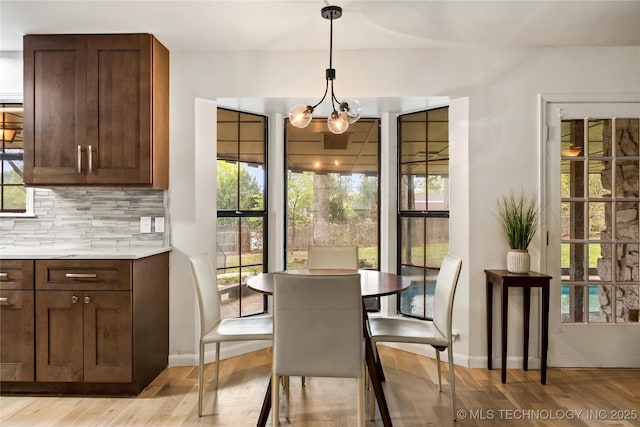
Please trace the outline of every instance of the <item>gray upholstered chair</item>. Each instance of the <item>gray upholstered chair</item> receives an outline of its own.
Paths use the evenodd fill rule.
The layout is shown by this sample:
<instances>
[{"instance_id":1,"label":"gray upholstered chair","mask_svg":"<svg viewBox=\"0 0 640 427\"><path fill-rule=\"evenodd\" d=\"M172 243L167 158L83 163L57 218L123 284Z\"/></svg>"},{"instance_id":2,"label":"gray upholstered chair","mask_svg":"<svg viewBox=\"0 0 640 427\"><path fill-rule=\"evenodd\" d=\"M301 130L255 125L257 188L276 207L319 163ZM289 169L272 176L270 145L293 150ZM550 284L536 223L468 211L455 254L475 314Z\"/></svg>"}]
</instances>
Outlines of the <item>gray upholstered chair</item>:
<instances>
[{"instance_id":1,"label":"gray upholstered chair","mask_svg":"<svg viewBox=\"0 0 640 427\"><path fill-rule=\"evenodd\" d=\"M453 419L456 420L455 399L455 382L452 345L452 315L455 291L460 273L462 262L459 258L446 254L442 262L436 283L433 310L433 321L426 321L404 318L369 318L370 335L374 346L379 342L393 342L414 343L431 345L435 350L438 375L438 391L442 390L441 383L440 352L448 348L449 376Z\"/></svg>"},{"instance_id":2,"label":"gray upholstered chair","mask_svg":"<svg viewBox=\"0 0 640 427\"><path fill-rule=\"evenodd\" d=\"M221 312L220 307L221 301L215 274L207 253L189 259L199 307L200 323L198 390L198 415L202 417L203 383L203 369L205 344L216 343L215 375L214 386L218 388L220 346L220 342L234 341L273 340L273 320L271 316L261 317L221 319Z\"/></svg>"},{"instance_id":3,"label":"gray upholstered chair","mask_svg":"<svg viewBox=\"0 0 640 427\"><path fill-rule=\"evenodd\" d=\"M310 245L308 248L308 261L307 265L309 269L358 269L358 250L357 246L328 246Z\"/></svg>"},{"instance_id":4,"label":"gray upholstered chair","mask_svg":"<svg viewBox=\"0 0 640 427\"><path fill-rule=\"evenodd\" d=\"M296 376L355 378L357 382L357 412L358 426L365 426L364 343L360 274L336 275L300 275L280 273L275 275L274 286L274 336L272 390L272 419L274 427L279 425L279 389L273 385L279 383L281 377ZM289 418L288 388L285 392L285 411Z\"/></svg>"}]
</instances>

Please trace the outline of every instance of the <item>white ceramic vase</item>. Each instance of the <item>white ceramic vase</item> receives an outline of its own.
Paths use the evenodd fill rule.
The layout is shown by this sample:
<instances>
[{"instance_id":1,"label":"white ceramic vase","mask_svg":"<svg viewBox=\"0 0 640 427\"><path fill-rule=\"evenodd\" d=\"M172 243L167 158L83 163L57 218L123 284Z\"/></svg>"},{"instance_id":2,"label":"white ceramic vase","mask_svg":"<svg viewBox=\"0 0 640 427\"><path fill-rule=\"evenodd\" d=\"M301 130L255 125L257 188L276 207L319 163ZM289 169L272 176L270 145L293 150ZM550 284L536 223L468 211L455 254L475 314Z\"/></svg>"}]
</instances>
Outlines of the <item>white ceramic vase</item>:
<instances>
[{"instance_id":1,"label":"white ceramic vase","mask_svg":"<svg viewBox=\"0 0 640 427\"><path fill-rule=\"evenodd\" d=\"M511 249L507 255L507 269L510 273L514 273L521 274L528 273L530 269L530 256L528 250L523 250Z\"/></svg>"}]
</instances>

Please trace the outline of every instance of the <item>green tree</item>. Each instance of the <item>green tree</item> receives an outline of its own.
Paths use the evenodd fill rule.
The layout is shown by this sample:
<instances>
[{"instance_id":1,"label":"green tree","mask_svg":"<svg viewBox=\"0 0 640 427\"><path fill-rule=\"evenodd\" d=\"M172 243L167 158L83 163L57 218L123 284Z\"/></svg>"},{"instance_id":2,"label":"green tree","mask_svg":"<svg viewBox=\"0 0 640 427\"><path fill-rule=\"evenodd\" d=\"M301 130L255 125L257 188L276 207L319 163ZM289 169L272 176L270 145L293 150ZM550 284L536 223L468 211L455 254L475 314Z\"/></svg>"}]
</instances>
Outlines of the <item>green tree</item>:
<instances>
[{"instance_id":1,"label":"green tree","mask_svg":"<svg viewBox=\"0 0 640 427\"><path fill-rule=\"evenodd\" d=\"M309 172L297 173L289 170L287 181L287 217L290 230L290 243L288 246L291 252L294 248L292 243L295 242L296 232L298 228L305 226L311 223L314 192L313 190L314 174Z\"/></svg>"},{"instance_id":2,"label":"green tree","mask_svg":"<svg viewBox=\"0 0 640 427\"><path fill-rule=\"evenodd\" d=\"M264 209L264 193L256 178L251 175L246 164L242 163L232 163L225 161L218 160L217 165L217 210L260 210ZM238 193L238 181L239 183L240 193Z\"/></svg>"},{"instance_id":3,"label":"green tree","mask_svg":"<svg viewBox=\"0 0 640 427\"><path fill-rule=\"evenodd\" d=\"M353 201L353 209L356 217L360 219L366 219L370 218L375 220L378 209L378 176L371 176L361 175L360 183L354 194Z\"/></svg>"}]
</instances>

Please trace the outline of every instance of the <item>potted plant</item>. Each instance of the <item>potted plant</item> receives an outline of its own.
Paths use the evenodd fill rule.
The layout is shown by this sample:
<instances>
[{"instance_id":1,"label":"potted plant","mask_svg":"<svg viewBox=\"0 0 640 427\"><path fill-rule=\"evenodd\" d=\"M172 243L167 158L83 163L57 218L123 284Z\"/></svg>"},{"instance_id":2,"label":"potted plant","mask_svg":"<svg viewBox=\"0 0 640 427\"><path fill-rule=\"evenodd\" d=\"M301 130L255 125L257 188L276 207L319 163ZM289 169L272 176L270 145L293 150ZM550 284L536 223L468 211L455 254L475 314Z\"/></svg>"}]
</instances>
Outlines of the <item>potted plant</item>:
<instances>
[{"instance_id":1,"label":"potted plant","mask_svg":"<svg viewBox=\"0 0 640 427\"><path fill-rule=\"evenodd\" d=\"M500 225L504 233L511 250L507 253L507 270L512 273L528 273L530 268L530 256L528 251L528 247L531 242L539 224L539 213L537 207L536 196L525 197L523 193L517 195L512 192L498 200L498 204L499 212L498 217Z\"/></svg>"}]
</instances>

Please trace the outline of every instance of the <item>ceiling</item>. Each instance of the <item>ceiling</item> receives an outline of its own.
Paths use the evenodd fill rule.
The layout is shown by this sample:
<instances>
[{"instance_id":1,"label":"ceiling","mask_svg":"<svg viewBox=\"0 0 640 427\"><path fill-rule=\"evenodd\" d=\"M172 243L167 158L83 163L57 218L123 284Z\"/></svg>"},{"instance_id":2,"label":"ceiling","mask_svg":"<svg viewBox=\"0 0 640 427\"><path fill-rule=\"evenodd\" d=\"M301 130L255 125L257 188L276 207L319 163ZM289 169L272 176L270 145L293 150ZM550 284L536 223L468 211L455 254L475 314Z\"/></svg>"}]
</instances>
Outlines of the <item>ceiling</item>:
<instances>
[{"instance_id":1,"label":"ceiling","mask_svg":"<svg viewBox=\"0 0 640 427\"><path fill-rule=\"evenodd\" d=\"M149 32L157 36L170 50L213 51L243 50L247 51L328 49L328 22L320 16L320 9L327 4L343 6L343 15L334 26L335 49L378 49L497 46L619 46L640 45L640 1L603 0L599 1L490 1L482 0L460 1L451 0L413 1L372 0L331 2L316 0L275 1L271 0L240 0L106 1L102 0L62 1L0 0L0 51L22 51L22 35L29 33L96 33Z\"/></svg>"}]
</instances>

